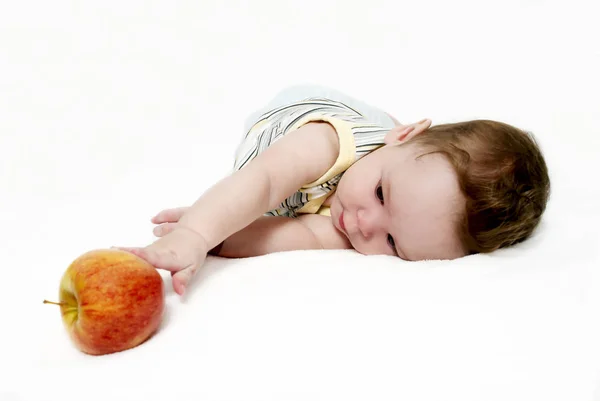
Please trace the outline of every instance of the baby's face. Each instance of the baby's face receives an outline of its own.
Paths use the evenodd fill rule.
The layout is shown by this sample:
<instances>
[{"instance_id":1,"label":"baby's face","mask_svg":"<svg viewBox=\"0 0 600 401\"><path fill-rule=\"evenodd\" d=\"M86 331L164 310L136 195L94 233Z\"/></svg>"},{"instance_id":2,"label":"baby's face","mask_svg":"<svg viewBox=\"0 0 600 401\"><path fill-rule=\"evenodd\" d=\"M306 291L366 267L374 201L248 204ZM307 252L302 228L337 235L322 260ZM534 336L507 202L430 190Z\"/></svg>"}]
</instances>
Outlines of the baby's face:
<instances>
[{"instance_id":1,"label":"baby's face","mask_svg":"<svg viewBox=\"0 0 600 401\"><path fill-rule=\"evenodd\" d=\"M417 159L421 152L409 143L401 146L387 145L365 156L344 173L331 202L331 215L334 226L348 237L354 248L361 253L371 255L377 254L396 255L405 260L452 259L464 256L464 252L456 232L456 224L464 207L464 198L460 191L456 175L447 159L442 154L430 154Z\"/></svg>"}]
</instances>

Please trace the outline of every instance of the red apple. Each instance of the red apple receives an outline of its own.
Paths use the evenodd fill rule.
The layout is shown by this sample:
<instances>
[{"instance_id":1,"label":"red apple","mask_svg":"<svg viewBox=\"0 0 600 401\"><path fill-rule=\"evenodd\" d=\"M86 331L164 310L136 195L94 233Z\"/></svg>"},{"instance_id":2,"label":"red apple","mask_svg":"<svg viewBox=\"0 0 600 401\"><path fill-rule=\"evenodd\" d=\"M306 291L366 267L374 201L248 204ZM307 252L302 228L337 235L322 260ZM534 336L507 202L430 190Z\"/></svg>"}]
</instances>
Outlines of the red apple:
<instances>
[{"instance_id":1,"label":"red apple","mask_svg":"<svg viewBox=\"0 0 600 401\"><path fill-rule=\"evenodd\" d=\"M164 290L162 277L153 266L135 255L124 251L111 249L101 249L87 252L76 259L67 269L60 282L59 303L63 322L74 344L83 352L94 355L101 355L121 351L135 347L145 341L157 330L162 318L164 307Z\"/></svg>"}]
</instances>

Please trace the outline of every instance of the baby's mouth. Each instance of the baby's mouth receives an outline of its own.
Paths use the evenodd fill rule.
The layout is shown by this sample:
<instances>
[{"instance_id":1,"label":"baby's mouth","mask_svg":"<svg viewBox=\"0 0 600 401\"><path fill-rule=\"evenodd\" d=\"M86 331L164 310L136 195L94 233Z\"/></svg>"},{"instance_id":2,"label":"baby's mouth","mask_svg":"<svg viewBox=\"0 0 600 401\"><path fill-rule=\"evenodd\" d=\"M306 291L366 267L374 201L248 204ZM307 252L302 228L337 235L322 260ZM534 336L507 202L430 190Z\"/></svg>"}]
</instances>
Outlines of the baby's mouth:
<instances>
[{"instance_id":1,"label":"baby's mouth","mask_svg":"<svg viewBox=\"0 0 600 401\"><path fill-rule=\"evenodd\" d=\"M347 234L346 229L344 222L343 216L344 218L344 212L342 211L341 215L340 213L339 222L338 220L339 225L344 232L345 233Z\"/></svg>"}]
</instances>

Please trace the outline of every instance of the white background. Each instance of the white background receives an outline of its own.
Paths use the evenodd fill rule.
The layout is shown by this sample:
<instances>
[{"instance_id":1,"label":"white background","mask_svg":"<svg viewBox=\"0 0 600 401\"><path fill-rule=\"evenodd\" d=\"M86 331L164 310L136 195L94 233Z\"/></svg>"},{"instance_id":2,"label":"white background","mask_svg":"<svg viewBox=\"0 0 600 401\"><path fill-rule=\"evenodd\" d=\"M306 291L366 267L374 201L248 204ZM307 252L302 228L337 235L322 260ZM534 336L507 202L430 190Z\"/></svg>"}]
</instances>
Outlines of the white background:
<instances>
[{"instance_id":1,"label":"white background","mask_svg":"<svg viewBox=\"0 0 600 401\"><path fill-rule=\"evenodd\" d=\"M600 305L598 180L600 35L593 1L348 1L2 1L0 9L0 257L2 271L0 351L0 400L7 400L337 400L545 400L585 401L600 400ZM436 124L484 117L507 122L535 133L547 158L554 187L544 223L532 241L510 250L448 262L403 263L390 258L362 257L353 252L298 252L241 260L210 259L183 302L172 291L166 274L167 312L159 334L136 349L104 357L89 357L72 348L55 307L41 304L43 299L57 299L59 279L70 262L86 250L117 245L144 245L152 241L150 217L163 208L189 204L231 168L244 117L267 102L280 88L297 83L326 84L382 108L406 123L429 117Z\"/></svg>"}]
</instances>

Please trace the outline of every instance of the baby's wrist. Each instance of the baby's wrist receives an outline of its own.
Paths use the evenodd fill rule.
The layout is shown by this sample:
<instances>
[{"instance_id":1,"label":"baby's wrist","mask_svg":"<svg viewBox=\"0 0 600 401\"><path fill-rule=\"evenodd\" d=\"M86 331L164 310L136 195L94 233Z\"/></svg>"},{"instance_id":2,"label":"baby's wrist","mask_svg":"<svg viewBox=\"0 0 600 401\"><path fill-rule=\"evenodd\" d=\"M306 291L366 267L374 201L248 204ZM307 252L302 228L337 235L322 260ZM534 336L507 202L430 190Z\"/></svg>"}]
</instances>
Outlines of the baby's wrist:
<instances>
[{"instance_id":1,"label":"baby's wrist","mask_svg":"<svg viewBox=\"0 0 600 401\"><path fill-rule=\"evenodd\" d=\"M188 233L186 234L192 238L193 243L203 250L204 252L208 253L208 244L206 240L202 234L191 228L184 225L178 224L176 230L180 230Z\"/></svg>"}]
</instances>

